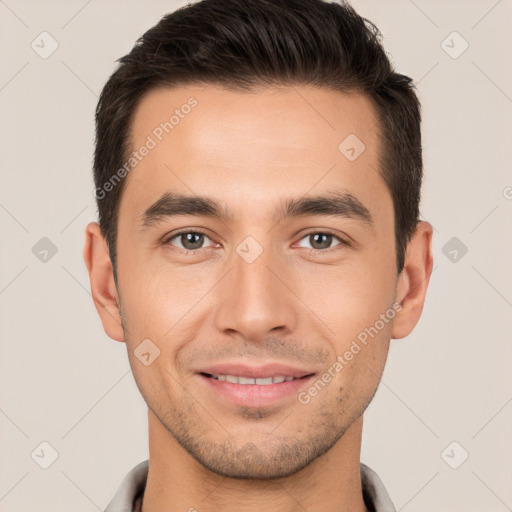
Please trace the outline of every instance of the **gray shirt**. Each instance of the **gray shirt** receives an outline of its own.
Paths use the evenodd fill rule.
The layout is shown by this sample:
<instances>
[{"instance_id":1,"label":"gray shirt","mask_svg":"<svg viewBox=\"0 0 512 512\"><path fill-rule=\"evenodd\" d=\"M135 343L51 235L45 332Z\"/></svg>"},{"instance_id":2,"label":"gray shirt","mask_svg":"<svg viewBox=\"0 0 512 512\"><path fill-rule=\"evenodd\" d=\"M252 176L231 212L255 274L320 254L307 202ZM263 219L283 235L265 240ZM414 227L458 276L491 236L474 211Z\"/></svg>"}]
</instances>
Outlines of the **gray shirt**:
<instances>
[{"instance_id":1,"label":"gray shirt","mask_svg":"<svg viewBox=\"0 0 512 512\"><path fill-rule=\"evenodd\" d=\"M116 493L104 512L141 512L142 499L146 484L149 466L149 461L147 460L140 463L136 466L126 475ZM360 466L363 494L364 499L366 506L370 512L397 512L382 482L376 473L362 462Z\"/></svg>"}]
</instances>

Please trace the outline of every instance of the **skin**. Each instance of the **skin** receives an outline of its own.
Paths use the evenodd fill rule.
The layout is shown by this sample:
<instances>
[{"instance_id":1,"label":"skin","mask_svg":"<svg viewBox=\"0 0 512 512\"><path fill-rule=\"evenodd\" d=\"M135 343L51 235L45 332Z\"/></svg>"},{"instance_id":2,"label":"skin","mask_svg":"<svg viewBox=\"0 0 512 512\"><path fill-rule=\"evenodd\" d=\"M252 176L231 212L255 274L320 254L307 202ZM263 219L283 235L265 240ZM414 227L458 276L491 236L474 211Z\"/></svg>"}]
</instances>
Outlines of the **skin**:
<instances>
[{"instance_id":1,"label":"skin","mask_svg":"<svg viewBox=\"0 0 512 512\"><path fill-rule=\"evenodd\" d=\"M254 93L233 92L211 85L155 89L145 96L137 108L132 133L133 146L138 149L155 128L192 95L199 103L129 174L120 205L118 231L118 290L115 284L107 247L96 222L87 226L84 253L94 301L108 337L125 343L135 380L148 406L150 466L142 511L247 511L364 511L359 467L363 413L375 393L386 361L390 339L407 337L420 318L432 267L432 226L422 220L407 248L404 271L397 277L392 196L378 172L378 123L369 98L306 86L264 89ZM233 360L257 364L276 361L306 368L319 376L350 348L357 335L374 324L396 301L402 309L308 404L301 404L295 395L271 406L235 406L216 394L195 371L202 366ZM313 215L276 221L272 217L281 200L325 193L338 188L349 192L369 210L375 222L371 228L356 218ZM148 228L141 228L140 215L165 192L207 196L219 201L232 215L230 222L199 216L168 217ZM201 229L207 236L185 255L179 252L184 238L167 239L180 228ZM346 135L355 133L367 148L355 161L349 161L337 148ZM235 250L248 235L256 239L264 252L250 265ZM161 352L150 366L143 365L133 352L148 337ZM341 244L335 237L322 248L307 234L331 231L349 244Z\"/></svg>"}]
</instances>

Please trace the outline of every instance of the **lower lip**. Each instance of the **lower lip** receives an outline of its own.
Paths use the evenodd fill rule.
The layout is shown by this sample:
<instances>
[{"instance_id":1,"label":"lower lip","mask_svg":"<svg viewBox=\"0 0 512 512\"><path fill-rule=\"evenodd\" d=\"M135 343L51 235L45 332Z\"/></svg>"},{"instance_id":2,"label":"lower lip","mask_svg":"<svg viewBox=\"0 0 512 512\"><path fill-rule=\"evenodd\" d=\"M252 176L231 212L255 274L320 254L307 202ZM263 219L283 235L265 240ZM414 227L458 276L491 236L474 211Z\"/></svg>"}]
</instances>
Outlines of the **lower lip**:
<instances>
[{"instance_id":1,"label":"lower lip","mask_svg":"<svg viewBox=\"0 0 512 512\"><path fill-rule=\"evenodd\" d=\"M299 379L295 379L291 381L266 385L251 384L245 385L222 381L199 374L200 378L204 380L214 392L228 400L236 406L255 407L262 407L274 404L279 401L292 396L297 395L300 388L307 385L313 377L313 375Z\"/></svg>"}]
</instances>

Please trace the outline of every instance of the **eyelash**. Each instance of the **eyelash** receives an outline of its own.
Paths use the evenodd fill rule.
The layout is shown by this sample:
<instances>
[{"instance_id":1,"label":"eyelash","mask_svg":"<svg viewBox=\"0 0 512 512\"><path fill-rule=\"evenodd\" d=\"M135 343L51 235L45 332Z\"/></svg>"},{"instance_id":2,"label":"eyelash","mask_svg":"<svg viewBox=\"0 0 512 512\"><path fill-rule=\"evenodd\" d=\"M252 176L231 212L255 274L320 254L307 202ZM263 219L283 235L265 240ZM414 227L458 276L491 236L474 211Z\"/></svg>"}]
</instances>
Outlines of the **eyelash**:
<instances>
[{"instance_id":1,"label":"eyelash","mask_svg":"<svg viewBox=\"0 0 512 512\"><path fill-rule=\"evenodd\" d=\"M314 230L307 233L302 236L299 241L311 235L318 234L331 235L341 243L327 249L314 249L302 248L314 255L322 255L333 251L342 246L349 246L350 244L330 230ZM162 243L165 245L170 244L171 240L183 234L190 234L190 233L203 235L208 238L210 237L204 232L199 229L195 230L188 229L184 229L179 231L171 236L164 239ZM172 246L181 253L184 254L196 253L202 249L209 249L212 247L208 247L192 250L183 249L179 247Z\"/></svg>"}]
</instances>

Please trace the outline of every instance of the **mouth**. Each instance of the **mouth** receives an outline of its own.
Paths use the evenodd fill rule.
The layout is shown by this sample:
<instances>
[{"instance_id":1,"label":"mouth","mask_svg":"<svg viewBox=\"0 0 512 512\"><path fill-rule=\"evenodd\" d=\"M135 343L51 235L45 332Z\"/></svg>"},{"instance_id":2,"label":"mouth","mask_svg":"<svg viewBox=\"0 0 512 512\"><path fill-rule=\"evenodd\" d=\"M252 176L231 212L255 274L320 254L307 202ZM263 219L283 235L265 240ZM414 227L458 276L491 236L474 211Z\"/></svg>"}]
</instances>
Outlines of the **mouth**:
<instances>
[{"instance_id":1,"label":"mouth","mask_svg":"<svg viewBox=\"0 0 512 512\"><path fill-rule=\"evenodd\" d=\"M274 384L280 384L284 382L291 382L291 381L304 379L313 375L313 373L297 377L290 375L286 376L280 375L265 377L252 377L222 374L209 374L201 371L201 375L219 381L242 385L249 385L268 386Z\"/></svg>"},{"instance_id":2,"label":"mouth","mask_svg":"<svg viewBox=\"0 0 512 512\"><path fill-rule=\"evenodd\" d=\"M211 401L225 407L227 403L230 407L259 408L274 406L294 406L297 402L296 398L301 389L311 384L315 373L302 370L283 365L276 364L258 368L236 365L219 365L214 368L197 372L197 375L203 383L206 395Z\"/></svg>"}]
</instances>

